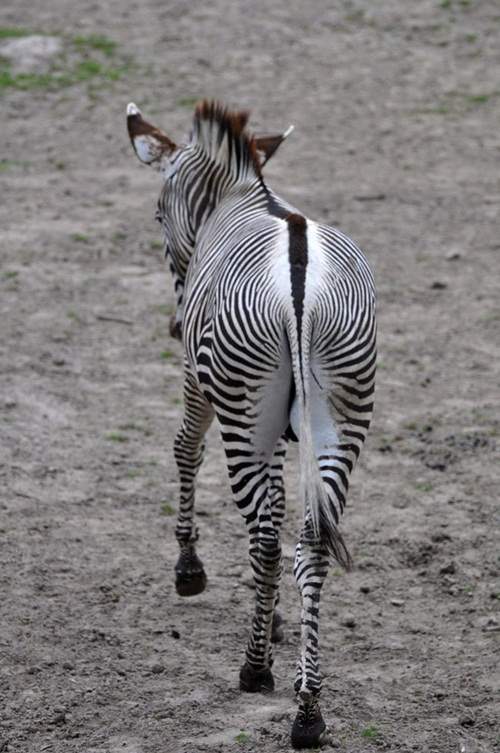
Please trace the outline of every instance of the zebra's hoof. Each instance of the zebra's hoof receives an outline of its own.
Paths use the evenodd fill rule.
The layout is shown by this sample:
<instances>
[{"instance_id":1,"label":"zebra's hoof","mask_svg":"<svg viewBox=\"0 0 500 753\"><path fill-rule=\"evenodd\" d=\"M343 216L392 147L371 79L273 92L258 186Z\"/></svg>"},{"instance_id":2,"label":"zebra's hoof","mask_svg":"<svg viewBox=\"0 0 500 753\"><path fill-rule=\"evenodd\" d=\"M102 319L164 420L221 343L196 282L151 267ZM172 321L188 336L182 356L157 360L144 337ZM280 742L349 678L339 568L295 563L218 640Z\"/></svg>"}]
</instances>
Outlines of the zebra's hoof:
<instances>
[{"instance_id":1,"label":"zebra's hoof","mask_svg":"<svg viewBox=\"0 0 500 753\"><path fill-rule=\"evenodd\" d=\"M321 747L329 742L329 737L325 722L318 707L308 710L299 710L293 724L291 735L291 744L294 749L315 748Z\"/></svg>"},{"instance_id":2,"label":"zebra's hoof","mask_svg":"<svg viewBox=\"0 0 500 753\"><path fill-rule=\"evenodd\" d=\"M261 692L264 693L271 693L274 689L274 679L270 669L256 670L245 663L240 671L240 690L251 693Z\"/></svg>"},{"instance_id":3,"label":"zebra's hoof","mask_svg":"<svg viewBox=\"0 0 500 753\"><path fill-rule=\"evenodd\" d=\"M207 578L201 561L193 550L186 552L182 552L176 565L175 570L176 577L175 582L176 591L181 596L193 596L202 593L206 586Z\"/></svg>"},{"instance_id":4,"label":"zebra's hoof","mask_svg":"<svg viewBox=\"0 0 500 753\"><path fill-rule=\"evenodd\" d=\"M278 611L275 611L273 617L272 623L271 642L275 644L284 641L283 619L281 615Z\"/></svg>"}]
</instances>

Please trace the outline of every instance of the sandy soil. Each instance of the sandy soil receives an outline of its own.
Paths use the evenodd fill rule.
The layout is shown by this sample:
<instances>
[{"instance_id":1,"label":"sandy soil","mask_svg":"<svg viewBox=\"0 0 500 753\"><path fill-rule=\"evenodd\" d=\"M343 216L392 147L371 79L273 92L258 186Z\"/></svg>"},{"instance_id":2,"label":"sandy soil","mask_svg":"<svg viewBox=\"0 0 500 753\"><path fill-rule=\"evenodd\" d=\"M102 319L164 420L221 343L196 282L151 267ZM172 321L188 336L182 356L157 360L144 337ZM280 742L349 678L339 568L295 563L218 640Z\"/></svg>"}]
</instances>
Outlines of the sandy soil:
<instances>
[{"instance_id":1,"label":"sandy soil","mask_svg":"<svg viewBox=\"0 0 500 753\"><path fill-rule=\"evenodd\" d=\"M290 570L298 521L292 450L289 466L289 514L284 534L286 641L276 652L276 693L267 697L241 695L236 686L252 607L243 526L230 501L220 445L214 428L199 487L200 552L210 579L206 593L187 601L174 592L176 474L170 446L180 418L181 352L167 332L173 297L154 219L158 177L136 162L126 138L124 109L132 99L176 139L187 129L194 99L209 95L252 110L255 129L280 129L293 122L297 130L266 170L271 185L312 217L338 225L362 245L374 267L379 289L380 359L375 423L353 484L343 529L358 567L348 577L334 569L324 590L322 634L324 681L323 711L333 731L332 748L347 753L381 750L429 753L494 753L499 750L500 559L498 542L499 308L500 9L496 0L287 2L181 2L97 0L88 3L17 0L1 4L0 24L62 39L62 45L45 45L33 68L11 67L33 76L55 69L74 72L56 87L46 80L14 78L2 97L0 326L1 412L0 589L0 751L11 753L202 753L206 751L286 751L294 706L292 685L298 640L298 599ZM91 35L106 35L117 47L99 44Z\"/></svg>"}]
</instances>

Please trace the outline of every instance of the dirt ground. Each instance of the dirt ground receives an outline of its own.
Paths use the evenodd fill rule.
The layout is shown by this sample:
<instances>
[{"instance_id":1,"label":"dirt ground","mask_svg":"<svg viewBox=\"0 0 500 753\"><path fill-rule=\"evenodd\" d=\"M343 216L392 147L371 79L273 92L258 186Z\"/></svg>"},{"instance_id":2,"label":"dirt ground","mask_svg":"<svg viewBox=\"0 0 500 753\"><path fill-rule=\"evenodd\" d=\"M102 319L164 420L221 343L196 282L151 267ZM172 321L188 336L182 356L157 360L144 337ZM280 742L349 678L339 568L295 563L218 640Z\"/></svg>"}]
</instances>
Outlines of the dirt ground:
<instances>
[{"instance_id":1,"label":"dirt ground","mask_svg":"<svg viewBox=\"0 0 500 753\"><path fill-rule=\"evenodd\" d=\"M173 296L154 218L159 178L136 161L126 137L124 107L132 99L175 139L188 130L194 101L206 95L252 110L255 129L297 128L267 168L268 183L311 217L337 225L363 247L375 271L379 294L379 369L374 426L354 479L343 528L357 567L351 575L332 569L322 600L323 711L332 731L331 748L346 753L386 750L401 753L494 753L500 750L500 550L498 537L500 320L500 87L500 7L496 0L381 0L213 2L209 4L153 0L7 1L0 8L1 157L0 364L1 375L0 624L0 751L11 753L177 753L286 751L295 710L292 687L298 643L298 599L290 568L300 512L295 493L295 447L288 463L289 506L284 536L285 572L282 594L287 640L276 650L274 695L241 695L237 686L252 607L244 527L232 506L216 427L199 482L200 550L210 582L203 595L183 601L174 591L176 480L171 444L181 416L181 350L167 335ZM38 57L29 59L24 33L43 35Z\"/></svg>"}]
</instances>

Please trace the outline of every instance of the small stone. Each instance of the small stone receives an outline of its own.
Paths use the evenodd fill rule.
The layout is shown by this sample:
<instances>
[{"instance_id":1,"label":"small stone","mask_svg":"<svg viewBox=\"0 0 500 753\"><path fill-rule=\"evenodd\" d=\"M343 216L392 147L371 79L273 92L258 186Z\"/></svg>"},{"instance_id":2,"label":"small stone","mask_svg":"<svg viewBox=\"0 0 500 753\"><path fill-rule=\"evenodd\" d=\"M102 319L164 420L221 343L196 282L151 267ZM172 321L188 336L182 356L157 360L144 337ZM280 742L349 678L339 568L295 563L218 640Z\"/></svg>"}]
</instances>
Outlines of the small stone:
<instances>
[{"instance_id":1,"label":"small stone","mask_svg":"<svg viewBox=\"0 0 500 753\"><path fill-rule=\"evenodd\" d=\"M461 254L459 252L455 251L451 251L445 257L447 261L455 261L461 258Z\"/></svg>"},{"instance_id":2,"label":"small stone","mask_svg":"<svg viewBox=\"0 0 500 753\"><path fill-rule=\"evenodd\" d=\"M442 290L447 288L447 283L445 283L441 281L434 281L431 285L431 289L436 290Z\"/></svg>"},{"instance_id":3,"label":"small stone","mask_svg":"<svg viewBox=\"0 0 500 753\"><path fill-rule=\"evenodd\" d=\"M451 575L455 574L456 570L456 566L454 562L452 561L447 564L443 566L439 569L439 573L443 575Z\"/></svg>"},{"instance_id":4,"label":"small stone","mask_svg":"<svg viewBox=\"0 0 500 753\"><path fill-rule=\"evenodd\" d=\"M444 691L440 690L438 690L434 692L434 697L438 700L443 700L446 696L447 695Z\"/></svg>"},{"instance_id":5,"label":"small stone","mask_svg":"<svg viewBox=\"0 0 500 753\"><path fill-rule=\"evenodd\" d=\"M56 713L50 722L50 724L57 725L61 725L66 723L66 715L64 711Z\"/></svg>"},{"instance_id":6,"label":"small stone","mask_svg":"<svg viewBox=\"0 0 500 753\"><path fill-rule=\"evenodd\" d=\"M171 632L171 636L175 639L180 639L181 636L180 635L179 631L178 631L175 629L174 628Z\"/></svg>"},{"instance_id":7,"label":"small stone","mask_svg":"<svg viewBox=\"0 0 500 753\"><path fill-rule=\"evenodd\" d=\"M475 720L472 716L468 715L464 715L459 718L459 724L464 727L471 727L475 725Z\"/></svg>"},{"instance_id":8,"label":"small stone","mask_svg":"<svg viewBox=\"0 0 500 753\"><path fill-rule=\"evenodd\" d=\"M249 568L241 574L240 579L241 584L246 586L251 589L255 589L255 583L253 573Z\"/></svg>"},{"instance_id":9,"label":"small stone","mask_svg":"<svg viewBox=\"0 0 500 753\"><path fill-rule=\"evenodd\" d=\"M366 594L370 593L371 589L370 586L366 585L362 585L361 587L360 585L360 591L361 593Z\"/></svg>"},{"instance_id":10,"label":"small stone","mask_svg":"<svg viewBox=\"0 0 500 753\"><path fill-rule=\"evenodd\" d=\"M405 601L401 599L393 598L395 599L391 599L390 603L394 606L398 607L402 607L405 603Z\"/></svg>"},{"instance_id":11,"label":"small stone","mask_svg":"<svg viewBox=\"0 0 500 753\"><path fill-rule=\"evenodd\" d=\"M70 671L74 670L75 669L75 665L72 662L68 661L64 661L62 665L63 669Z\"/></svg>"},{"instance_id":12,"label":"small stone","mask_svg":"<svg viewBox=\"0 0 500 753\"><path fill-rule=\"evenodd\" d=\"M165 668L162 664L156 663L151 666L151 672L154 674L160 674L164 672Z\"/></svg>"},{"instance_id":13,"label":"small stone","mask_svg":"<svg viewBox=\"0 0 500 753\"><path fill-rule=\"evenodd\" d=\"M356 621L353 615L348 615L341 621L341 625L348 628L352 629L356 627Z\"/></svg>"}]
</instances>

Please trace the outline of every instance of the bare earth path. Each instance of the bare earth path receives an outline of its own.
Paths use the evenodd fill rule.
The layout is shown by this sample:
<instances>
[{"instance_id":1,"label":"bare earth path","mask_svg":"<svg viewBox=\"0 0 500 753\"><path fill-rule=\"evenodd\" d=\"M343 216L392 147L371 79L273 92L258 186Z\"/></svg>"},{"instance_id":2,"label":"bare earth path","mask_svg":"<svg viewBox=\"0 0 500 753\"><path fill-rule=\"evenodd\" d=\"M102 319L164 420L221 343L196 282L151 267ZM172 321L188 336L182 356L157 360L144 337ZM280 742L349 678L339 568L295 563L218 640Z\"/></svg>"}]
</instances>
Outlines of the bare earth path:
<instances>
[{"instance_id":1,"label":"bare earth path","mask_svg":"<svg viewBox=\"0 0 500 753\"><path fill-rule=\"evenodd\" d=\"M213 751L286 752L294 706L292 686L298 636L298 601L290 569L299 516L291 451L283 597L287 638L275 653L276 691L272 696L242 696L236 687L251 608L244 529L231 504L216 429L199 483L200 548L210 585L202 596L183 601L174 593L176 475L170 446L180 418L181 352L167 334L172 294L153 219L158 184L154 175L135 161L126 137L124 111L131 98L176 139L187 129L194 100L207 95L252 110L255 129L297 128L268 169L269 183L309 215L335 224L358 240L374 267L379 289L380 353L376 419L352 489L343 529L358 567L349 577L333 569L323 597L324 713L333 730L332 749L347 752L495 753L500 750L500 564L498 496L500 305L500 8L496 0L287 2L214 2L210 4L148 0L45 1L7 0L0 8L0 43L1 141L0 374L0 751L10 753L200 753ZM55 37L58 52L23 70L23 52L11 47L13 30Z\"/></svg>"}]
</instances>

